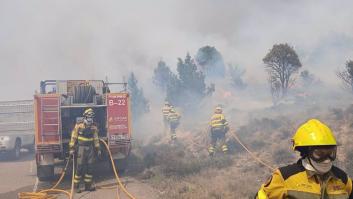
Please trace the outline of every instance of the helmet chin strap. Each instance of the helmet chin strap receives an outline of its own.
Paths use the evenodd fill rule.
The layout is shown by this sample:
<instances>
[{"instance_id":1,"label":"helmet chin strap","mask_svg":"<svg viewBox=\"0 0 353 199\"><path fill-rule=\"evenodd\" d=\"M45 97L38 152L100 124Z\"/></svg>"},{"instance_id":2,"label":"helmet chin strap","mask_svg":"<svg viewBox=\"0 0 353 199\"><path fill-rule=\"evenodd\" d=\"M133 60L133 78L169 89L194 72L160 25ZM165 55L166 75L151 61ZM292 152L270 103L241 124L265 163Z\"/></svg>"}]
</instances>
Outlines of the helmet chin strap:
<instances>
[{"instance_id":1,"label":"helmet chin strap","mask_svg":"<svg viewBox=\"0 0 353 199\"><path fill-rule=\"evenodd\" d=\"M308 158L304 158L302 161L302 163L305 169L309 170L310 171L317 172L317 171L313 166L311 163L310 159Z\"/></svg>"},{"instance_id":2,"label":"helmet chin strap","mask_svg":"<svg viewBox=\"0 0 353 199\"><path fill-rule=\"evenodd\" d=\"M321 174L317 168L315 168L315 166L313 164L311 159L309 157L308 159L310 164L315 170L316 171Z\"/></svg>"}]
</instances>

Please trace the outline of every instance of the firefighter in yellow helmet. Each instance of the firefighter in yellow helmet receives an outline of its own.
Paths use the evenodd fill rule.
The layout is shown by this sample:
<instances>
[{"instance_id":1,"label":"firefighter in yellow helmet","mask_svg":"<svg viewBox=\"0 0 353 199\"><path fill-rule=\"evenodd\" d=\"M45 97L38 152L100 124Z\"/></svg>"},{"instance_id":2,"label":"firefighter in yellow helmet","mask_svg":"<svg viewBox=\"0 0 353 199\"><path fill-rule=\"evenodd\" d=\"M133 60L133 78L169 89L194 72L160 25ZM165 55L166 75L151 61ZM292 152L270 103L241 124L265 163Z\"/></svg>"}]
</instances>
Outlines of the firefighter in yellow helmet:
<instances>
[{"instance_id":1,"label":"firefighter in yellow helmet","mask_svg":"<svg viewBox=\"0 0 353 199\"><path fill-rule=\"evenodd\" d=\"M169 113L172 107L168 101L166 101L163 108L162 109L163 118L164 128L164 132L166 132L168 128L169 125L168 118Z\"/></svg>"},{"instance_id":2,"label":"firefighter in yellow helmet","mask_svg":"<svg viewBox=\"0 0 353 199\"><path fill-rule=\"evenodd\" d=\"M221 147L222 152L226 154L228 151L228 147L226 143L225 135L229 130L229 128L227 120L226 120L221 107L217 106L215 109L214 114L211 118L211 120L209 124L209 128L211 140L210 147L209 145L208 151L210 156L213 156L215 153L217 141L220 141Z\"/></svg>"},{"instance_id":3,"label":"firefighter in yellow helmet","mask_svg":"<svg viewBox=\"0 0 353 199\"><path fill-rule=\"evenodd\" d=\"M83 115L84 117L83 122L78 122L72 131L71 138L69 145L70 151L70 156L76 152L77 152L77 163L76 172L74 177L74 181L76 192L79 193L81 192L80 188L80 184L82 177L85 185L85 191L94 191L95 187L92 185L93 181L93 169L92 167L95 160L96 155L100 156L101 153L100 148L98 134L98 129L96 125L93 121L94 115L93 109L89 108L84 111Z\"/></svg>"},{"instance_id":4,"label":"firefighter in yellow helmet","mask_svg":"<svg viewBox=\"0 0 353 199\"><path fill-rule=\"evenodd\" d=\"M180 118L181 118L180 114L176 111L174 107L171 107L170 111L168 115L168 119L167 117L169 123L170 129L171 139L172 141L176 140L177 136L176 135L176 128L179 126L180 122Z\"/></svg>"},{"instance_id":5,"label":"firefighter in yellow helmet","mask_svg":"<svg viewBox=\"0 0 353 199\"><path fill-rule=\"evenodd\" d=\"M336 198L343 199L353 199L352 188L352 180L348 177L346 173L337 167L333 166L333 163L336 158L337 145L336 140L330 128L316 119L311 119L300 126L297 130L292 140L293 142L293 150L300 151L301 157L297 163L287 166L275 170L272 176L266 183L262 185L257 195L257 199L283 199L287 198L296 199L332 199Z\"/></svg>"}]
</instances>

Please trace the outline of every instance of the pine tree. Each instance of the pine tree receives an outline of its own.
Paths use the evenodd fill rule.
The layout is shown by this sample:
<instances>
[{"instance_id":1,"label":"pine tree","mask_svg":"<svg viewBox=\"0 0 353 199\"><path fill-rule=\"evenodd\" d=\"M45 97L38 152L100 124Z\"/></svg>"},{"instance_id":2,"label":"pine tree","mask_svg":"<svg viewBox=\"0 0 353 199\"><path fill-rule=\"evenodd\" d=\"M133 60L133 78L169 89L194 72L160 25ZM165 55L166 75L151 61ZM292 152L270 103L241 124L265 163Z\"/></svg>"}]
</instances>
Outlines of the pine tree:
<instances>
[{"instance_id":1,"label":"pine tree","mask_svg":"<svg viewBox=\"0 0 353 199\"><path fill-rule=\"evenodd\" d=\"M188 52L185 59L178 58L177 69L177 74L174 74L166 64L165 62L161 61L159 62L157 67L154 69L154 73L153 82L164 91L166 91L166 100L172 103L173 105L182 107L186 110L192 110L197 107L197 105L205 96L210 95L215 91L215 86L216 85L212 84L206 88L205 80L205 76L202 71L200 71L194 61ZM133 85L138 84L136 83L132 82Z\"/></svg>"},{"instance_id":2,"label":"pine tree","mask_svg":"<svg viewBox=\"0 0 353 199\"><path fill-rule=\"evenodd\" d=\"M180 95L182 90L181 83L181 82L176 75L172 73L172 74L167 84L166 93L166 100L172 104L175 105L180 105L181 97Z\"/></svg>"},{"instance_id":3,"label":"pine tree","mask_svg":"<svg viewBox=\"0 0 353 199\"><path fill-rule=\"evenodd\" d=\"M200 97L203 97L206 93L205 77L203 73L202 72L197 70L197 66L191 58L191 57L188 52L184 61L180 58L178 60L177 69L181 83L182 88L186 90L190 91Z\"/></svg>"},{"instance_id":4,"label":"pine tree","mask_svg":"<svg viewBox=\"0 0 353 199\"><path fill-rule=\"evenodd\" d=\"M221 78L225 76L225 66L222 55L220 53L215 47L207 46L205 46L201 48L197 52L195 60L201 68L204 73L208 77L221 77Z\"/></svg>"},{"instance_id":5,"label":"pine tree","mask_svg":"<svg viewBox=\"0 0 353 199\"><path fill-rule=\"evenodd\" d=\"M149 104L148 100L144 97L143 90L142 88L138 88L138 81L135 76L133 72L129 75L128 82L128 90L130 94L131 98L131 105L132 115L134 120L138 120L143 114L149 112Z\"/></svg>"},{"instance_id":6,"label":"pine tree","mask_svg":"<svg viewBox=\"0 0 353 199\"><path fill-rule=\"evenodd\" d=\"M164 61L159 61L157 66L154 70L153 83L159 87L162 91L166 91L168 83L170 82L173 77L172 76L174 75Z\"/></svg>"}]
</instances>

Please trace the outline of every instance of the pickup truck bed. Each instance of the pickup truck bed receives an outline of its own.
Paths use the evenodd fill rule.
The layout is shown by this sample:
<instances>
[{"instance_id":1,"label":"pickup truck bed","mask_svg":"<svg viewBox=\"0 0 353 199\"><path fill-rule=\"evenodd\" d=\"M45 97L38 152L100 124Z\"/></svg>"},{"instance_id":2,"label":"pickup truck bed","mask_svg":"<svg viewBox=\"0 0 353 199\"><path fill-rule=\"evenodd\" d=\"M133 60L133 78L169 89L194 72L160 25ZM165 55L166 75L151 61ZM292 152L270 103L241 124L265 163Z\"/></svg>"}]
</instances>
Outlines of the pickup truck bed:
<instances>
[{"instance_id":1,"label":"pickup truck bed","mask_svg":"<svg viewBox=\"0 0 353 199\"><path fill-rule=\"evenodd\" d=\"M22 100L20 101L10 101L0 102L0 152L12 153L13 157L17 159L20 157L20 148L26 148L32 150L34 149L34 133L33 110L33 100Z\"/></svg>"}]
</instances>

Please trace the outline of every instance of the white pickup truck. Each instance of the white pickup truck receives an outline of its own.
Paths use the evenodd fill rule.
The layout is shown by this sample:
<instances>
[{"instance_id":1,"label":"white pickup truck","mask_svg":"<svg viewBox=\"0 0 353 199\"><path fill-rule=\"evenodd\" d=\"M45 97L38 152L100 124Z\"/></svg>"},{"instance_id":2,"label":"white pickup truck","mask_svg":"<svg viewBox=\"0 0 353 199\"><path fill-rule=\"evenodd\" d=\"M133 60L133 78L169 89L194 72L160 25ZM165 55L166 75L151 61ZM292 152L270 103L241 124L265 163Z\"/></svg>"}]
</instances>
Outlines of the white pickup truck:
<instances>
[{"instance_id":1,"label":"white pickup truck","mask_svg":"<svg viewBox=\"0 0 353 199\"><path fill-rule=\"evenodd\" d=\"M20 101L12 101L0 102L0 155L4 153L10 153L13 158L18 159L21 153L21 148L26 148L29 150L34 150L34 133L33 100L22 100Z\"/></svg>"}]
</instances>

